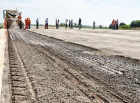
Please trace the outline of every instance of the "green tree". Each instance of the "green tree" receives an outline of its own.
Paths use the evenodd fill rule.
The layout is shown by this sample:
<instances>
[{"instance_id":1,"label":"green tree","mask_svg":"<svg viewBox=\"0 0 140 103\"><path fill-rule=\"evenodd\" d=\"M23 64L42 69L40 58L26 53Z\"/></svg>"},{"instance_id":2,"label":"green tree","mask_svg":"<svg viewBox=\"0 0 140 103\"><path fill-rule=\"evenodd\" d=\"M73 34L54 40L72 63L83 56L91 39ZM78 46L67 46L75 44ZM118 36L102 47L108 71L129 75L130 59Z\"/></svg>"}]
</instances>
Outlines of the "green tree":
<instances>
[{"instance_id":1,"label":"green tree","mask_svg":"<svg viewBox=\"0 0 140 103\"><path fill-rule=\"evenodd\" d=\"M140 27L140 20L134 20L136 21L132 21L130 25L131 28Z\"/></svg>"},{"instance_id":2,"label":"green tree","mask_svg":"<svg viewBox=\"0 0 140 103\"><path fill-rule=\"evenodd\" d=\"M110 24L109 27L109 29L112 29L112 24Z\"/></svg>"},{"instance_id":3,"label":"green tree","mask_svg":"<svg viewBox=\"0 0 140 103\"><path fill-rule=\"evenodd\" d=\"M65 23L61 23L60 26L64 27L65 25Z\"/></svg>"},{"instance_id":4,"label":"green tree","mask_svg":"<svg viewBox=\"0 0 140 103\"><path fill-rule=\"evenodd\" d=\"M124 25L120 27L123 29L131 29L130 25Z\"/></svg>"},{"instance_id":5,"label":"green tree","mask_svg":"<svg viewBox=\"0 0 140 103\"><path fill-rule=\"evenodd\" d=\"M121 21L120 26L122 26L126 25L123 21L122 23Z\"/></svg>"},{"instance_id":6,"label":"green tree","mask_svg":"<svg viewBox=\"0 0 140 103\"><path fill-rule=\"evenodd\" d=\"M99 27L101 30L103 26L101 25L99 25Z\"/></svg>"}]
</instances>

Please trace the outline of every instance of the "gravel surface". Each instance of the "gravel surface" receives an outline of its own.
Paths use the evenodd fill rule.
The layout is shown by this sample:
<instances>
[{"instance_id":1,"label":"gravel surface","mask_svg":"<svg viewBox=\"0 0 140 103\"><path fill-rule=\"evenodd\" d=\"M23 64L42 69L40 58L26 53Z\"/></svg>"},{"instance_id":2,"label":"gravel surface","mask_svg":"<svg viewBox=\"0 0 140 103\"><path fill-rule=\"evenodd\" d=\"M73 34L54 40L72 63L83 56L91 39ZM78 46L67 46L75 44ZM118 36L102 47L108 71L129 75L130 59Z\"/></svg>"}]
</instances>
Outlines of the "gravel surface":
<instances>
[{"instance_id":1,"label":"gravel surface","mask_svg":"<svg viewBox=\"0 0 140 103\"><path fill-rule=\"evenodd\" d=\"M14 83L13 75L11 75L11 91L13 88L18 89L18 87L13 87L12 84L18 83L21 85L26 85L26 89L24 89L24 99L12 99L18 103L29 103L33 102L42 103L140 103L140 61L136 59L132 59L127 57L121 56L112 56L106 53L104 53L99 50L68 42L54 38L31 32L24 30L12 29L8 31L10 35L9 40L9 52L10 50L9 56L15 57L14 63L15 65L15 61L18 65L16 72L21 72L21 75L16 78L23 78L23 83L18 82ZM13 90L11 96L14 98L19 98L19 95L13 94ZM11 66L11 74L14 73ZM21 94L20 91L16 91ZM9 63L12 65L12 62Z\"/></svg>"}]
</instances>

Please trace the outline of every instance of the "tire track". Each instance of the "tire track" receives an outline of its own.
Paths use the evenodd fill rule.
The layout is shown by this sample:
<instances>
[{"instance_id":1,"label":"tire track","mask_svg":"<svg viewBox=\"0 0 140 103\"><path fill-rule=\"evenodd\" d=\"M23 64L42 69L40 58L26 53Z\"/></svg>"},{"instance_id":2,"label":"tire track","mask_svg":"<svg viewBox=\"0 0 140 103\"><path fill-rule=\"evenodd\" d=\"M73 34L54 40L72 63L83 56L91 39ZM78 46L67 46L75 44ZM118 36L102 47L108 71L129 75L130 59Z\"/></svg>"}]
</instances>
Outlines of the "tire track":
<instances>
[{"instance_id":1,"label":"tire track","mask_svg":"<svg viewBox=\"0 0 140 103\"><path fill-rule=\"evenodd\" d=\"M29 79L27 75L27 73L24 67L24 65L21 59L19 54L18 53L18 49L17 51L16 44L14 42L15 38L14 38L12 33L10 31L9 33L9 55L10 67L10 71L11 87L11 92L12 100L11 98L12 103L19 103L24 102L28 103L33 102L35 103L36 99L35 94Z\"/></svg>"}]
</instances>

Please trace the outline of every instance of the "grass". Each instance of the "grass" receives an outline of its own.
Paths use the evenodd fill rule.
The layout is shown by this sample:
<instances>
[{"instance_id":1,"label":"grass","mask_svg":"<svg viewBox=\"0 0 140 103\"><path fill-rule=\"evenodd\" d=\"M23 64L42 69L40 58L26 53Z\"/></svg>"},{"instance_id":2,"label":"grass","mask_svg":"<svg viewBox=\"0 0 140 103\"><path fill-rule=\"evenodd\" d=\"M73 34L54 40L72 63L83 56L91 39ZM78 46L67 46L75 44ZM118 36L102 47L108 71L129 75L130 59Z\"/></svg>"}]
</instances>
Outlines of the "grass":
<instances>
[{"instance_id":1,"label":"grass","mask_svg":"<svg viewBox=\"0 0 140 103\"><path fill-rule=\"evenodd\" d=\"M4 28L2 27L4 26L0 26L0 29Z\"/></svg>"},{"instance_id":2,"label":"grass","mask_svg":"<svg viewBox=\"0 0 140 103\"><path fill-rule=\"evenodd\" d=\"M0 23L0 29L4 28L3 27L3 23Z\"/></svg>"}]
</instances>

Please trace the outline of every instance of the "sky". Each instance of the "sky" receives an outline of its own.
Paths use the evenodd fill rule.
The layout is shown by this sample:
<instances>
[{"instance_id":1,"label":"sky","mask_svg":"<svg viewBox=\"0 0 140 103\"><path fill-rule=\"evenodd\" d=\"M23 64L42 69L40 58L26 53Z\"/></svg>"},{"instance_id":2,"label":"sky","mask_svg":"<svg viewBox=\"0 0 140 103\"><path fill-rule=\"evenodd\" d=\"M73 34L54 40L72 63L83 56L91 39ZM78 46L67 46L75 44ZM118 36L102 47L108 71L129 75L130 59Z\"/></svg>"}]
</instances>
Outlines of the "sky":
<instances>
[{"instance_id":1,"label":"sky","mask_svg":"<svg viewBox=\"0 0 140 103\"><path fill-rule=\"evenodd\" d=\"M32 24L35 24L36 19L39 18L40 25L45 23L45 19L48 18L49 20L49 24L55 25L55 19L59 19L61 24L65 22L65 19L73 19L74 23L78 23L78 19L81 18L82 20L82 24L85 25L92 25L94 20L96 23L96 25L110 26L109 25L113 19L117 19L120 21L118 22L123 22L127 24L130 24L132 20L140 20L140 0L0 0L0 23L3 23L3 10L8 10L6 9L15 10L17 6L17 8L21 13L22 11L22 20L25 20L25 18L31 18Z\"/></svg>"}]
</instances>

